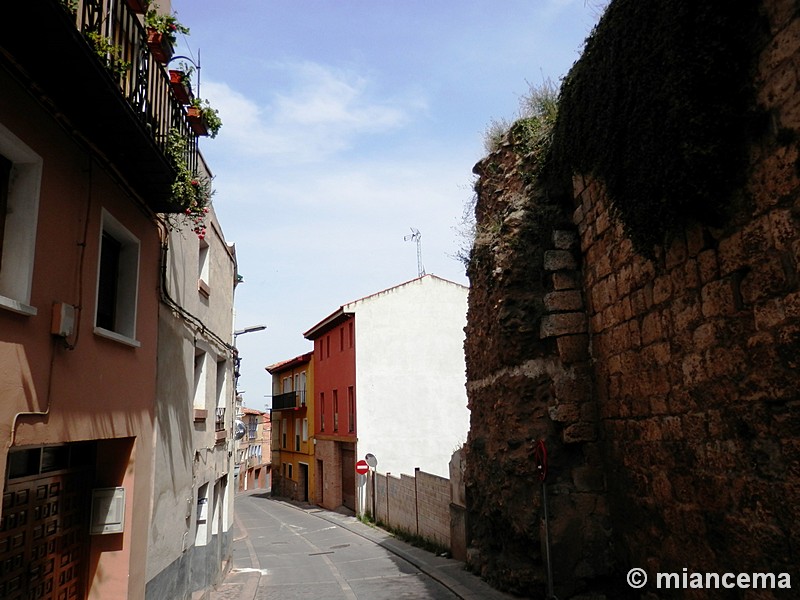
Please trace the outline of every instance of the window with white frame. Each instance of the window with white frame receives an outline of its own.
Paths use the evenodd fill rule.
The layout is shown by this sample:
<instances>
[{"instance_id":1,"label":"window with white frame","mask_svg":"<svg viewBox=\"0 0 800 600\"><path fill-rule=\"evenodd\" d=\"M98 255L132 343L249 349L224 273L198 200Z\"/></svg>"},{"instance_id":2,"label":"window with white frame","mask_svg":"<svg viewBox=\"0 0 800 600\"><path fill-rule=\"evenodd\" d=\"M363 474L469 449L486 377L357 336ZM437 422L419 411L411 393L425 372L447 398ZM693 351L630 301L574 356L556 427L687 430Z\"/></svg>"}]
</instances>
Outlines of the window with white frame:
<instances>
[{"instance_id":1,"label":"window with white frame","mask_svg":"<svg viewBox=\"0 0 800 600\"><path fill-rule=\"evenodd\" d=\"M194 365L194 384L193 407L199 409L207 409L206 398L206 381L207 377L206 368L207 353L198 348L195 348Z\"/></svg>"},{"instance_id":2,"label":"window with white frame","mask_svg":"<svg viewBox=\"0 0 800 600\"><path fill-rule=\"evenodd\" d=\"M110 337L136 345L135 341L139 258L139 240L108 212L103 209L98 270L95 321L95 332Z\"/></svg>"},{"instance_id":3,"label":"window with white frame","mask_svg":"<svg viewBox=\"0 0 800 600\"><path fill-rule=\"evenodd\" d=\"M30 306L42 168L43 159L6 128L0 124L0 221L0 307L27 315L37 315L37 308Z\"/></svg>"}]
</instances>

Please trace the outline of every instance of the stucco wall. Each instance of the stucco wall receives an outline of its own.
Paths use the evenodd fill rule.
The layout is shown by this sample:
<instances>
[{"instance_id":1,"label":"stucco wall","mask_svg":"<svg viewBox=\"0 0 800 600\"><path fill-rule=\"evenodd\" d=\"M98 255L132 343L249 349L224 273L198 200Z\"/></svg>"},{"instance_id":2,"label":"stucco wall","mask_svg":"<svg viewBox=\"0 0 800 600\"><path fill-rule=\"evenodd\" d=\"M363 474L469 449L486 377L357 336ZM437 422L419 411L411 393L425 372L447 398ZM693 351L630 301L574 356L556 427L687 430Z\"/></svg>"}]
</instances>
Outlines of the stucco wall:
<instances>
[{"instance_id":1,"label":"stucco wall","mask_svg":"<svg viewBox=\"0 0 800 600\"><path fill-rule=\"evenodd\" d=\"M469 413L466 406L465 372L463 347L467 291L466 287L432 276L427 276L360 300L344 308L356 313L356 399L358 419L358 458L372 452L377 458L380 471L396 473L411 473L417 467L434 474L447 477L450 454L465 440L469 424Z\"/></svg>"},{"instance_id":2,"label":"stucco wall","mask_svg":"<svg viewBox=\"0 0 800 600\"><path fill-rule=\"evenodd\" d=\"M154 370L157 339L158 233L151 219L134 203L115 177L94 160L86 148L79 146L47 112L0 68L0 123L43 160L30 305L36 309L36 314L23 315L0 308L0 327L4 356L14 356L14 361L2 361L2 379L14 384L0 388L0 428L3 438L0 466L4 474L8 446L59 444L76 440L114 440L133 448L126 456L126 464L108 464L98 467L98 479L127 488L125 533L113 548L109 538L92 540L91 573L103 573L90 581L90 597L135 597L144 593L146 537L133 534L147 529L148 513L134 508L149 505L152 473L152 404L155 393ZM103 207L140 241L135 339L138 346L102 337L94 332L98 261ZM50 335L52 303L63 302L78 307L74 331L65 342ZM29 410L44 414L14 417Z\"/></svg>"}]
</instances>

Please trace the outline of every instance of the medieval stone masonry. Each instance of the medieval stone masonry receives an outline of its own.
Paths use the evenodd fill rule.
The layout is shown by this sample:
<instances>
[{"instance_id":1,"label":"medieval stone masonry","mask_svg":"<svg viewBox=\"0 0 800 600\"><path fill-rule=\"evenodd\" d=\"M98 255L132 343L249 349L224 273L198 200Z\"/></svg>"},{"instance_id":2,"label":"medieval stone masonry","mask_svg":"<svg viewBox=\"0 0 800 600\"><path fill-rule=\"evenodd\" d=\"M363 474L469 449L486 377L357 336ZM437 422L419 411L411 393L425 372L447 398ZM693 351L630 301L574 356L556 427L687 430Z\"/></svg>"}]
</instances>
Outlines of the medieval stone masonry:
<instances>
[{"instance_id":1,"label":"medieval stone masonry","mask_svg":"<svg viewBox=\"0 0 800 600\"><path fill-rule=\"evenodd\" d=\"M757 104L770 121L751 141L746 185L724 223L713 225L692 222L657 246L650 258L638 251L613 209L613 202L599 178L574 175L571 205L548 196L527 178L512 133L501 147L477 164L477 237L469 268L471 284L466 348L471 429L466 449L467 534L470 565L499 587L539 597L547 581L542 524L541 485L533 450L544 439L548 452L547 485L551 550L556 595L563 600L587 592L604 592L609 597L641 597L624 583L627 570L639 566L647 572L789 573L793 589L800 586L800 398L800 214L798 133L800 129L800 11L794 1L765 0L760 8L770 38L760 45L755 76ZM783 590L750 590L748 598L788 597ZM687 590L671 597L712 597ZM660 592L651 586L641 591L659 597Z\"/></svg>"}]
</instances>

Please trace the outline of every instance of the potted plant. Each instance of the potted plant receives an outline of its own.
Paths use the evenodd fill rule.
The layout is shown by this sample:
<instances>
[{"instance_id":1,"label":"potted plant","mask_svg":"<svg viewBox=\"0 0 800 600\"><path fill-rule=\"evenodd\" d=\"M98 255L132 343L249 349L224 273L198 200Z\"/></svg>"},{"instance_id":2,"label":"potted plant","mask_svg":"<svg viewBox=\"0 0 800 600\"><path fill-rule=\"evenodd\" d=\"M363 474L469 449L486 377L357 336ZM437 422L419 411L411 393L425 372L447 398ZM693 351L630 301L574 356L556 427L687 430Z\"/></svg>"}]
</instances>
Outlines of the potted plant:
<instances>
[{"instance_id":1,"label":"potted plant","mask_svg":"<svg viewBox=\"0 0 800 600\"><path fill-rule=\"evenodd\" d=\"M187 116L190 126L195 133L200 136L208 136L215 138L222 125L222 123L217 110L211 107L208 101L194 98L187 108Z\"/></svg>"},{"instance_id":2,"label":"potted plant","mask_svg":"<svg viewBox=\"0 0 800 600\"><path fill-rule=\"evenodd\" d=\"M192 101L193 97L190 78L193 71L193 67L188 66L181 62L179 69L169 70L171 88L178 101L182 104L188 104Z\"/></svg>"},{"instance_id":3,"label":"potted plant","mask_svg":"<svg viewBox=\"0 0 800 600\"><path fill-rule=\"evenodd\" d=\"M176 13L167 14L158 12L158 5L154 4L147 12L144 20L148 35L147 42L153 56L163 64L167 64L172 56L177 33L189 34L189 28L177 21Z\"/></svg>"}]
</instances>

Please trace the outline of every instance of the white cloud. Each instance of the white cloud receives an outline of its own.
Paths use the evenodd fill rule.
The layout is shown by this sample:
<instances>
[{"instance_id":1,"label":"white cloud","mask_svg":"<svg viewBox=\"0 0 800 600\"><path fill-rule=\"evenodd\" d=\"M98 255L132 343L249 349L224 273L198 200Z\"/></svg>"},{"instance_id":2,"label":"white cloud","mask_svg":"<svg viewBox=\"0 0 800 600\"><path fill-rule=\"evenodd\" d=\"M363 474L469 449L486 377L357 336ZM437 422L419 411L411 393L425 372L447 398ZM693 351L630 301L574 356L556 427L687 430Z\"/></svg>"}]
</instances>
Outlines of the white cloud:
<instances>
[{"instance_id":1,"label":"white cloud","mask_svg":"<svg viewBox=\"0 0 800 600\"><path fill-rule=\"evenodd\" d=\"M387 133L401 128L413 118L413 113L424 110L424 103L418 98L402 100L372 98L369 80L363 76L310 62L277 65L273 67L288 78L288 84L277 90L263 104L245 96L224 83L204 82L203 93L219 111L224 126L215 144L242 160L249 160L267 157L272 161L288 164L320 162L339 152L350 148L360 136Z\"/></svg>"}]
</instances>

